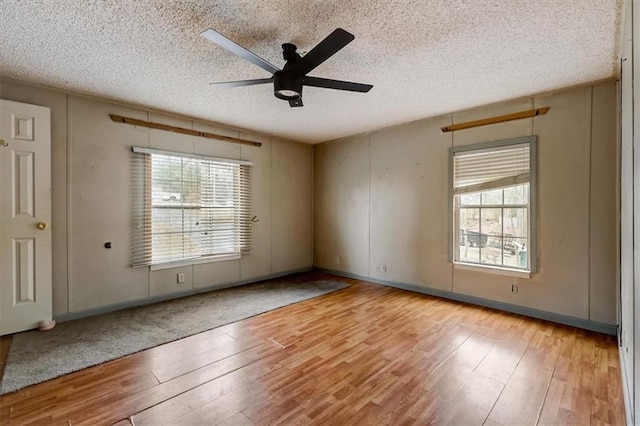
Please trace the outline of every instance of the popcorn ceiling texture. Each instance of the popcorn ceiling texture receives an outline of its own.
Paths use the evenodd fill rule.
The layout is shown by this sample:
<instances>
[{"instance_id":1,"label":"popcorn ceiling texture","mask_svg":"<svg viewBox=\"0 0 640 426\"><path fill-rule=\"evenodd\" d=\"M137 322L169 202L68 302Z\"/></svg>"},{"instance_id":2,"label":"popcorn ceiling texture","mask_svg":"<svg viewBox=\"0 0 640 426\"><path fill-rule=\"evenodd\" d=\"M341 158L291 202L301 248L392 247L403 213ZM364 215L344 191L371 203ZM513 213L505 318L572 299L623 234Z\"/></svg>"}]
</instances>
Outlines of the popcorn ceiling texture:
<instances>
[{"instance_id":1,"label":"popcorn ceiling texture","mask_svg":"<svg viewBox=\"0 0 640 426\"><path fill-rule=\"evenodd\" d=\"M143 106L310 143L316 143L467 108L616 76L619 59L618 39L621 26L621 0L409 0L401 1L325 0L103 0L0 0L0 75L39 84ZM309 50L338 26L356 35L354 41L309 74L315 76L374 84L374 88L366 94L306 87L303 94L304 108L290 108L287 102L274 98L271 85L230 88L210 88L209 82L270 77L269 73L221 48L200 36L205 29L213 28L277 66L283 67L280 44L291 41L301 50Z\"/></svg>"}]
</instances>

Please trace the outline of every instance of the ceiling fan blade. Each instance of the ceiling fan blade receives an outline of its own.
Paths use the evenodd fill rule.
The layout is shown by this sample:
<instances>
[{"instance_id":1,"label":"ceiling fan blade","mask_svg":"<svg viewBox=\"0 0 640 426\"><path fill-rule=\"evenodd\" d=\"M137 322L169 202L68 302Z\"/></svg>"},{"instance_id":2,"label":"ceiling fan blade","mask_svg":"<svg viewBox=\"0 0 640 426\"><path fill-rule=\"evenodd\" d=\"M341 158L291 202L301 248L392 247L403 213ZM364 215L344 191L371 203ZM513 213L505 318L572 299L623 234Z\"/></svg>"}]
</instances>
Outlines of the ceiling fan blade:
<instances>
[{"instance_id":1,"label":"ceiling fan blade","mask_svg":"<svg viewBox=\"0 0 640 426\"><path fill-rule=\"evenodd\" d=\"M305 75L314 69L349 43L354 40L354 36L350 33L341 28L338 28L329 35L298 61L293 69L300 75Z\"/></svg>"},{"instance_id":2,"label":"ceiling fan blade","mask_svg":"<svg viewBox=\"0 0 640 426\"><path fill-rule=\"evenodd\" d=\"M344 81L329 79L305 76L303 82L304 85L316 87L333 89L342 90L366 93L374 86L369 84L356 83Z\"/></svg>"},{"instance_id":3,"label":"ceiling fan blade","mask_svg":"<svg viewBox=\"0 0 640 426\"><path fill-rule=\"evenodd\" d=\"M302 107L303 105L302 98L297 98L299 99L293 99L289 100L290 107Z\"/></svg>"},{"instance_id":4,"label":"ceiling fan blade","mask_svg":"<svg viewBox=\"0 0 640 426\"><path fill-rule=\"evenodd\" d=\"M261 79L244 80L236 81L232 81L222 82L210 83L211 86L226 87L236 87L245 86L256 85L260 84L273 83L273 78L265 78Z\"/></svg>"},{"instance_id":5,"label":"ceiling fan blade","mask_svg":"<svg viewBox=\"0 0 640 426\"><path fill-rule=\"evenodd\" d=\"M242 58L247 60L273 74L279 70L279 69L265 60L251 52L245 48L234 42L218 32L212 29L208 29L201 33L202 36L224 48L234 54Z\"/></svg>"}]
</instances>

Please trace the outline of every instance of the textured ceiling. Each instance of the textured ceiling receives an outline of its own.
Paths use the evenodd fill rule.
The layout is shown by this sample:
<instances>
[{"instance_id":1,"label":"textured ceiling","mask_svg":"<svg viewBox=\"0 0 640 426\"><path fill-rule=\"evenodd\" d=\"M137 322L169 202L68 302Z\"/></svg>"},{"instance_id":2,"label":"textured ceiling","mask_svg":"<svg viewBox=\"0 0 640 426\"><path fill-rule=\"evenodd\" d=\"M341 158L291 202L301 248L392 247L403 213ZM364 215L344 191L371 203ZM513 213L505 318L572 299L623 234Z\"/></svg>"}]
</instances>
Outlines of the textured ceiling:
<instances>
[{"instance_id":1,"label":"textured ceiling","mask_svg":"<svg viewBox=\"0 0 640 426\"><path fill-rule=\"evenodd\" d=\"M420 0L390 1L338 0L193 0L189 1L79 0L0 0L0 75L67 90L158 109L310 143L324 141L462 109L616 76L619 55L618 43L621 24L621 0ZM314 76L374 84L374 88L367 94L304 87L304 108L290 108L287 102L275 98L269 85L232 88L209 87L209 82L270 77L269 73L217 46L199 35L204 29L213 28L280 68L283 64L280 45L288 41L307 51L339 26L354 34L356 39L309 74Z\"/></svg>"}]
</instances>

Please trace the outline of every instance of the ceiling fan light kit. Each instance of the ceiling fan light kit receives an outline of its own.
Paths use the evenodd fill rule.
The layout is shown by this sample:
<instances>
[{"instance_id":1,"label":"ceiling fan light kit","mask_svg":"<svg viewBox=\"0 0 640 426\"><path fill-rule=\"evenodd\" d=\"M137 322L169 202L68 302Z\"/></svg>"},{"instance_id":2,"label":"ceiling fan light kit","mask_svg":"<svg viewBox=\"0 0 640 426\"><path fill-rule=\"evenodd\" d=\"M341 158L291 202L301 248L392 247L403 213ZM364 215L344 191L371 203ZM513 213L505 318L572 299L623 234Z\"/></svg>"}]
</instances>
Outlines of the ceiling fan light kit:
<instances>
[{"instance_id":1,"label":"ceiling fan light kit","mask_svg":"<svg viewBox=\"0 0 640 426\"><path fill-rule=\"evenodd\" d=\"M302 97L302 91L303 79L284 71L278 71L274 76L274 94L277 98L285 100L294 100Z\"/></svg>"},{"instance_id":2,"label":"ceiling fan light kit","mask_svg":"<svg viewBox=\"0 0 640 426\"><path fill-rule=\"evenodd\" d=\"M202 36L224 48L234 54L264 69L272 74L271 78L257 79L214 83L210 85L224 87L234 87L272 83L274 88L274 94L277 98L288 101L291 107L302 107L302 89L304 85L323 88L365 93L369 91L373 86L369 84L358 83L307 76L310 72L349 43L354 40L354 36L345 30L338 28L302 57L297 52L297 48L294 44L288 43L282 44L283 56L286 62L282 70L263 59L214 30L208 29L202 33Z\"/></svg>"}]
</instances>

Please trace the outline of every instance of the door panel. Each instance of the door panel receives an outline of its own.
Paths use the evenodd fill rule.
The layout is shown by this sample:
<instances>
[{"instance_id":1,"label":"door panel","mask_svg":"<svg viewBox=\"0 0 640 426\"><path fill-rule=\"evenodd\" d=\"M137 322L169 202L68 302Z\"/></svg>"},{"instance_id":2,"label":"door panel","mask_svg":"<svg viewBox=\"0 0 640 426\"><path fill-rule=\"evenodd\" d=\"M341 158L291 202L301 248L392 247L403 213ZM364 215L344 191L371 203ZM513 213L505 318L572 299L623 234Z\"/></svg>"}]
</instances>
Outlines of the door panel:
<instances>
[{"instance_id":1,"label":"door panel","mask_svg":"<svg viewBox=\"0 0 640 426\"><path fill-rule=\"evenodd\" d=\"M13 305L17 305L23 303L35 302L35 239L14 239L14 251L13 255L14 265L14 284L15 284Z\"/></svg>"},{"instance_id":2,"label":"door panel","mask_svg":"<svg viewBox=\"0 0 640 426\"><path fill-rule=\"evenodd\" d=\"M33 164L33 153L29 152L13 152L14 156L13 162L14 170L13 182L15 183L13 204L14 208L14 217L19 216L25 216L34 217L34 187Z\"/></svg>"},{"instance_id":3,"label":"door panel","mask_svg":"<svg viewBox=\"0 0 640 426\"><path fill-rule=\"evenodd\" d=\"M0 335L7 334L38 327L42 321L50 321L52 317L51 245L51 163L50 110L43 107L8 101L0 99L0 180Z\"/></svg>"}]
</instances>

